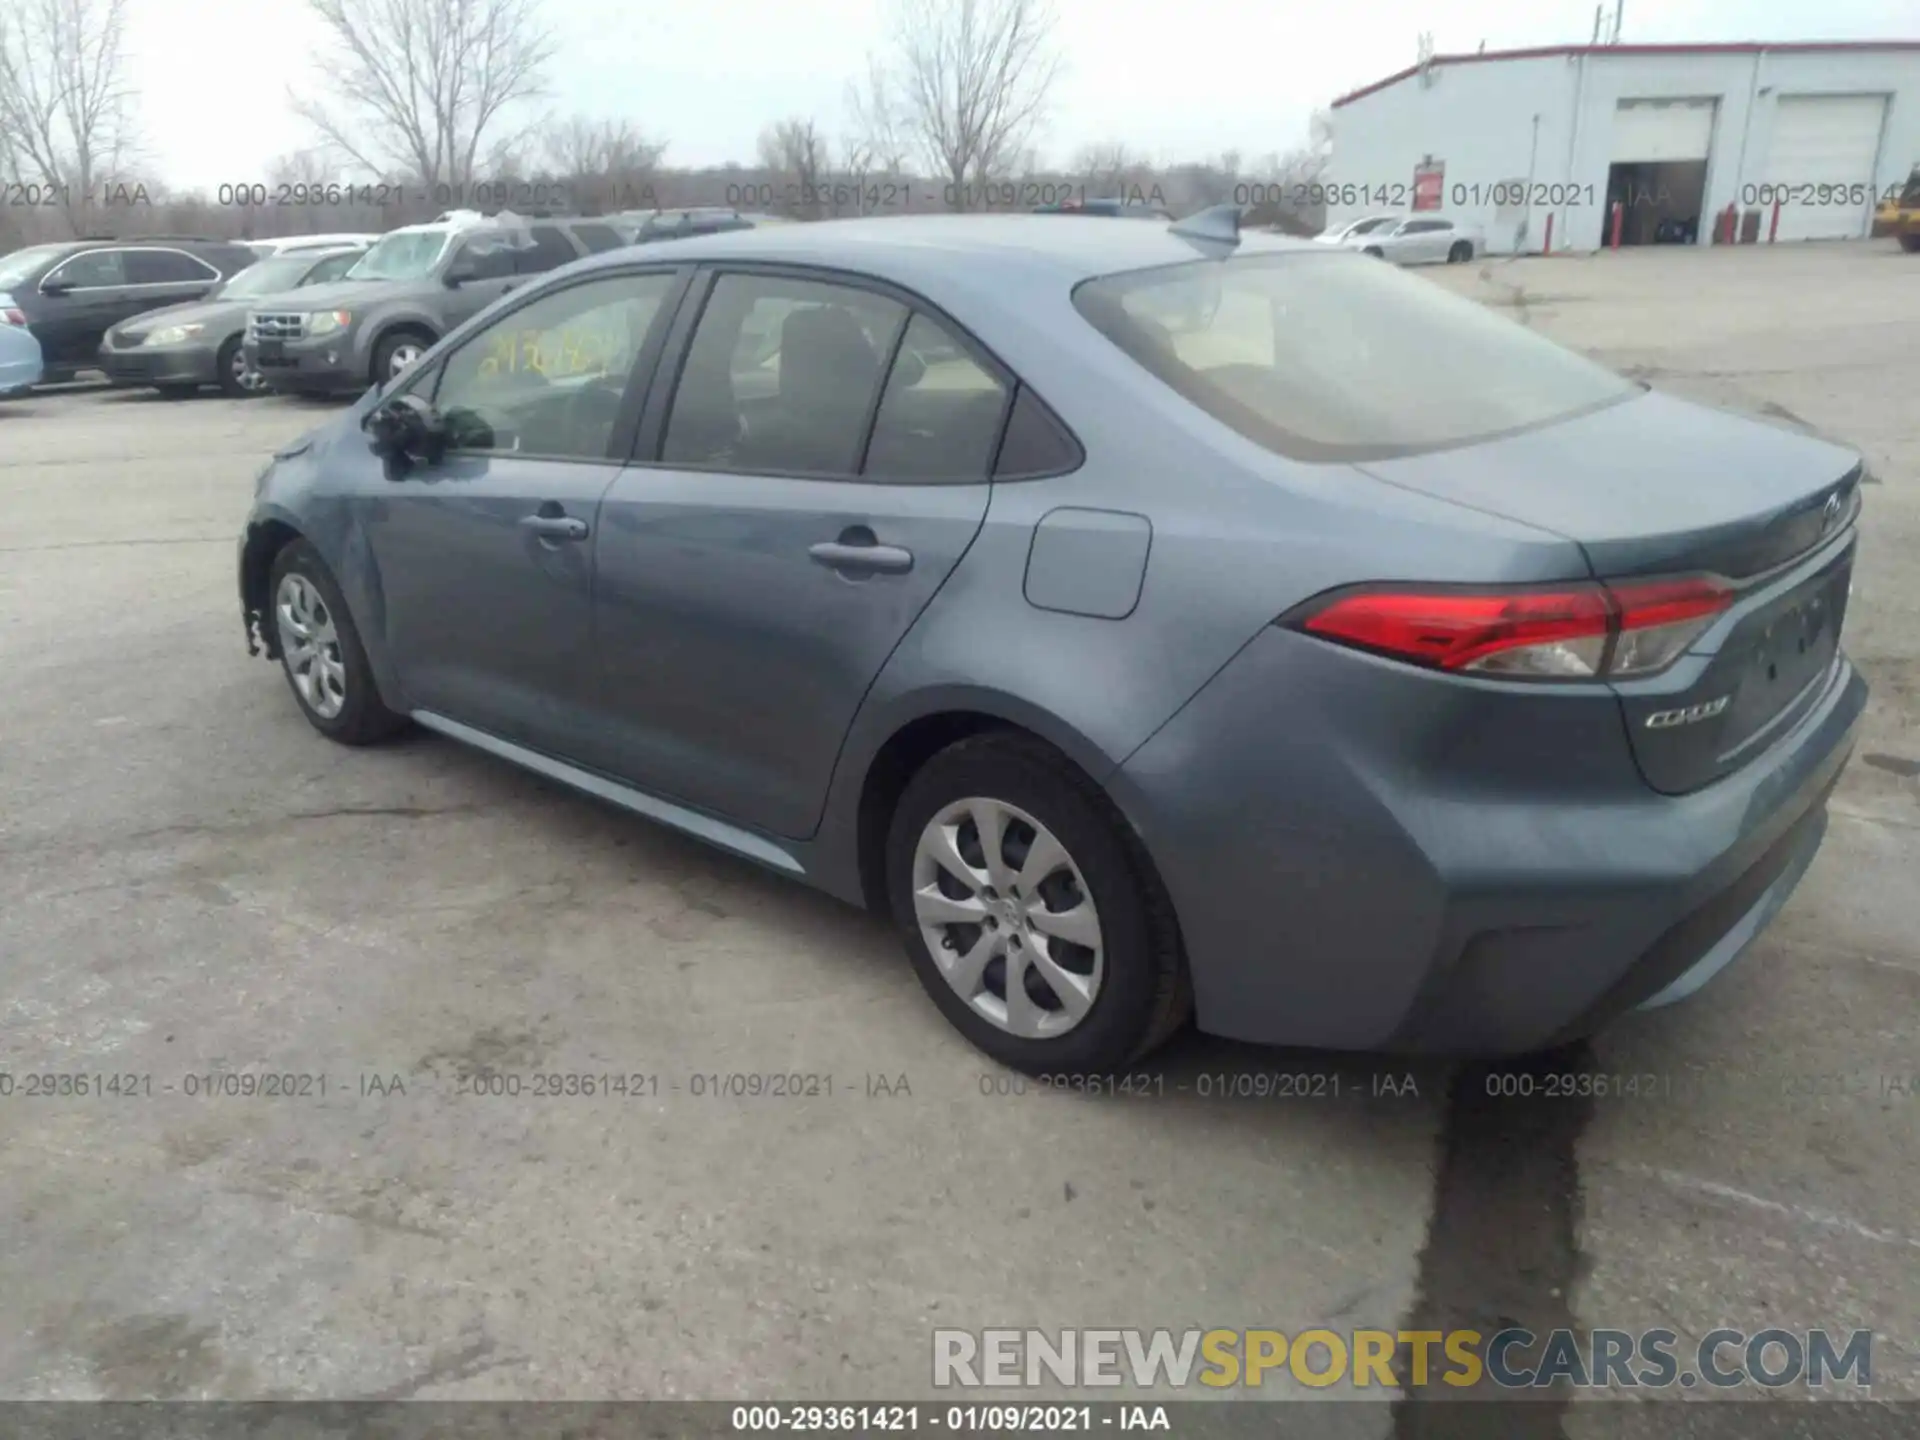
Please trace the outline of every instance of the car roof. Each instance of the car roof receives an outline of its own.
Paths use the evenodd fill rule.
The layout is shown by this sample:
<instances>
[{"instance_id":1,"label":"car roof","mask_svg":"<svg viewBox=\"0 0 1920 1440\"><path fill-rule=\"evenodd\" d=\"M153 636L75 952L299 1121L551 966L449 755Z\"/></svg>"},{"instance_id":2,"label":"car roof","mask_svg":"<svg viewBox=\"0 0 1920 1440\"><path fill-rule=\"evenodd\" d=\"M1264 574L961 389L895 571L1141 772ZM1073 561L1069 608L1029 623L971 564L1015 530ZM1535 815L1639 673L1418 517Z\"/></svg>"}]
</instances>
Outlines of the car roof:
<instances>
[{"instance_id":1,"label":"car roof","mask_svg":"<svg viewBox=\"0 0 1920 1440\"><path fill-rule=\"evenodd\" d=\"M1002 214L872 217L734 230L649 244L643 253L648 263L667 259L759 261L847 269L914 286L930 272L976 269L984 275L1024 272L1069 285L1100 275L1192 261L1211 253L1172 231L1171 226L1145 223L1117 226L1106 216ZM1243 231L1238 253L1320 250L1312 242ZM633 263L641 254L631 249L594 256L583 268Z\"/></svg>"}]
</instances>

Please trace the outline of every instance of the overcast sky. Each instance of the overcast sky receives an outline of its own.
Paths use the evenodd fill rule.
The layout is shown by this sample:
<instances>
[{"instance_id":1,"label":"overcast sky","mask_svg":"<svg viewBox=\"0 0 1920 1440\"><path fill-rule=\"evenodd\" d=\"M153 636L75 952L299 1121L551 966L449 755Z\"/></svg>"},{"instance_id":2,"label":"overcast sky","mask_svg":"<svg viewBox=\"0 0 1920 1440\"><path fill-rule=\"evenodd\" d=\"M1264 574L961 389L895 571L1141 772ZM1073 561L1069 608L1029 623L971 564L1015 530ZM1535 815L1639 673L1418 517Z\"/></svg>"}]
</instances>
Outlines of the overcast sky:
<instances>
[{"instance_id":1,"label":"overcast sky","mask_svg":"<svg viewBox=\"0 0 1920 1440\"><path fill-rule=\"evenodd\" d=\"M1440 52L1585 42L1593 31L1593 0L1343 0L1330 4L1251 0L1054 0L1064 73L1053 94L1042 155L1062 160L1082 145L1118 139L1160 161L1213 156L1232 148L1252 157L1301 144L1312 108L1414 62L1419 31L1432 30ZM629 117L669 143L668 162L689 165L751 160L761 126L783 115L812 116L834 135L844 129L844 87L885 33L886 0L544 0L559 42L548 105L560 112ZM159 175L172 186L204 187L261 180L272 157L312 142L284 102L283 82L324 93L321 37L302 0L128 0L132 60L147 151ZM1626 0L1624 42L1920 38L1920 0Z\"/></svg>"}]
</instances>

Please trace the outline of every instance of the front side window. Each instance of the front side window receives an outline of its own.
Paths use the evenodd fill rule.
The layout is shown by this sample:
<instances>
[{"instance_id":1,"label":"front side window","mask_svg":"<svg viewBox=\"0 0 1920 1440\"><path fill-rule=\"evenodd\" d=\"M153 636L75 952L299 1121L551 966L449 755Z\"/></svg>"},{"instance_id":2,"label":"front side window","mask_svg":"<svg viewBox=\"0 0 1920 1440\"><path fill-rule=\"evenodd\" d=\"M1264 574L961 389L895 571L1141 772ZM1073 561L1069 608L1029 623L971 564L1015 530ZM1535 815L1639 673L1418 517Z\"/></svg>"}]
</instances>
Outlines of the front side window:
<instances>
[{"instance_id":1,"label":"front side window","mask_svg":"<svg viewBox=\"0 0 1920 1440\"><path fill-rule=\"evenodd\" d=\"M1639 394L1635 384L1526 328L1420 278L1344 251L1318 251L1195 262L1104 277L1079 285L1073 303L1096 329L1193 404L1255 442L1293 458L1340 460L1379 458L1457 445L1570 417Z\"/></svg>"},{"instance_id":2,"label":"front side window","mask_svg":"<svg viewBox=\"0 0 1920 1440\"><path fill-rule=\"evenodd\" d=\"M443 229L391 233L377 241L350 270L347 277L356 280L412 280L424 278L430 274L451 239L451 232Z\"/></svg>"},{"instance_id":3,"label":"front side window","mask_svg":"<svg viewBox=\"0 0 1920 1440\"><path fill-rule=\"evenodd\" d=\"M543 273L569 263L578 258L578 253L563 231L558 226L532 226L528 234L532 243L517 250L517 274Z\"/></svg>"},{"instance_id":4,"label":"front side window","mask_svg":"<svg viewBox=\"0 0 1920 1440\"><path fill-rule=\"evenodd\" d=\"M612 225L593 223L578 223L573 226L573 233L590 254L623 247L628 242Z\"/></svg>"},{"instance_id":5,"label":"front side window","mask_svg":"<svg viewBox=\"0 0 1920 1440\"><path fill-rule=\"evenodd\" d=\"M63 284L75 288L102 288L123 286L128 283L124 250L102 249L76 254L47 275L43 283Z\"/></svg>"},{"instance_id":6,"label":"front side window","mask_svg":"<svg viewBox=\"0 0 1920 1440\"><path fill-rule=\"evenodd\" d=\"M671 272L611 276L557 290L515 310L473 336L448 358L434 398L454 450L507 452L552 458L605 459L633 367L675 281Z\"/></svg>"},{"instance_id":7,"label":"front side window","mask_svg":"<svg viewBox=\"0 0 1920 1440\"><path fill-rule=\"evenodd\" d=\"M321 260L309 269L299 283L304 286L326 283L343 278L352 268L359 257L359 252L349 252Z\"/></svg>"},{"instance_id":8,"label":"front side window","mask_svg":"<svg viewBox=\"0 0 1920 1440\"><path fill-rule=\"evenodd\" d=\"M1384 226L1389 226L1395 223L1391 217L1383 217L1363 220L1354 225L1349 233L1354 235L1372 233Z\"/></svg>"},{"instance_id":9,"label":"front side window","mask_svg":"<svg viewBox=\"0 0 1920 1440\"><path fill-rule=\"evenodd\" d=\"M743 471L848 477L855 474L871 413L894 340L908 317L905 305L864 289L779 276L727 274L715 281L683 365L667 427L662 458L669 463Z\"/></svg>"}]
</instances>

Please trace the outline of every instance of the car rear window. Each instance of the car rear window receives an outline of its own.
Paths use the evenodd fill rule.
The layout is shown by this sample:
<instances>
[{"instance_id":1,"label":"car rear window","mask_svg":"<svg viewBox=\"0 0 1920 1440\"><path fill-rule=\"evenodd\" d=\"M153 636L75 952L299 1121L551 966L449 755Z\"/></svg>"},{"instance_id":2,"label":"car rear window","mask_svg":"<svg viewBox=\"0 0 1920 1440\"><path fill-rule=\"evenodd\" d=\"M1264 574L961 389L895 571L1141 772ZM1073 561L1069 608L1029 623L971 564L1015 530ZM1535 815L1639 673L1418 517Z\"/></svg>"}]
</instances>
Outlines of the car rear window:
<instances>
[{"instance_id":1,"label":"car rear window","mask_svg":"<svg viewBox=\"0 0 1920 1440\"><path fill-rule=\"evenodd\" d=\"M1253 441L1284 455L1310 460L1358 460L1447 448L1548 423L1639 394L1636 384L1426 279L1356 254L1316 252L1252 255L1117 274L1081 283L1074 293L1074 305L1106 337L1192 403Z\"/></svg>"}]
</instances>

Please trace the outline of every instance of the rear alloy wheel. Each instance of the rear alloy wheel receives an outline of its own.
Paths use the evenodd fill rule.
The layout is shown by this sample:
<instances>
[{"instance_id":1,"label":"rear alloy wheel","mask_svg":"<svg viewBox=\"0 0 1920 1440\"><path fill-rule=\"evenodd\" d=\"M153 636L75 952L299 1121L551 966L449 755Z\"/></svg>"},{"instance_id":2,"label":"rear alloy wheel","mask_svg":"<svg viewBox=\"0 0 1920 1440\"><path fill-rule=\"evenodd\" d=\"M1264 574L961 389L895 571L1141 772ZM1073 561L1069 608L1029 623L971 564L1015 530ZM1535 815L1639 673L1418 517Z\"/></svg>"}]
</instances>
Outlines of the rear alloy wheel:
<instances>
[{"instance_id":1,"label":"rear alloy wheel","mask_svg":"<svg viewBox=\"0 0 1920 1440\"><path fill-rule=\"evenodd\" d=\"M1471 260L1473 253L1473 247L1470 242L1463 240L1454 243L1448 252L1448 263L1463 263Z\"/></svg>"},{"instance_id":2,"label":"rear alloy wheel","mask_svg":"<svg viewBox=\"0 0 1920 1440\"><path fill-rule=\"evenodd\" d=\"M1385 258L1384 252L1380 247L1374 246L1369 246L1363 248L1363 253L1374 258L1383 259Z\"/></svg>"},{"instance_id":3,"label":"rear alloy wheel","mask_svg":"<svg viewBox=\"0 0 1920 1440\"><path fill-rule=\"evenodd\" d=\"M358 633L336 584L315 549L305 540L290 543L276 555L268 584L274 637L288 683L308 721L326 737L348 745L364 745L385 737L407 722L383 703Z\"/></svg>"},{"instance_id":4,"label":"rear alloy wheel","mask_svg":"<svg viewBox=\"0 0 1920 1440\"><path fill-rule=\"evenodd\" d=\"M1187 990L1171 908L1137 840L1100 789L1049 747L1024 737L990 734L959 743L936 756L913 778L897 807L888 839L889 887L894 914L922 984L948 1019L976 1046L1000 1062L1031 1073L1083 1073L1116 1070L1161 1044L1187 1015Z\"/></svg>"}]
</instances>

